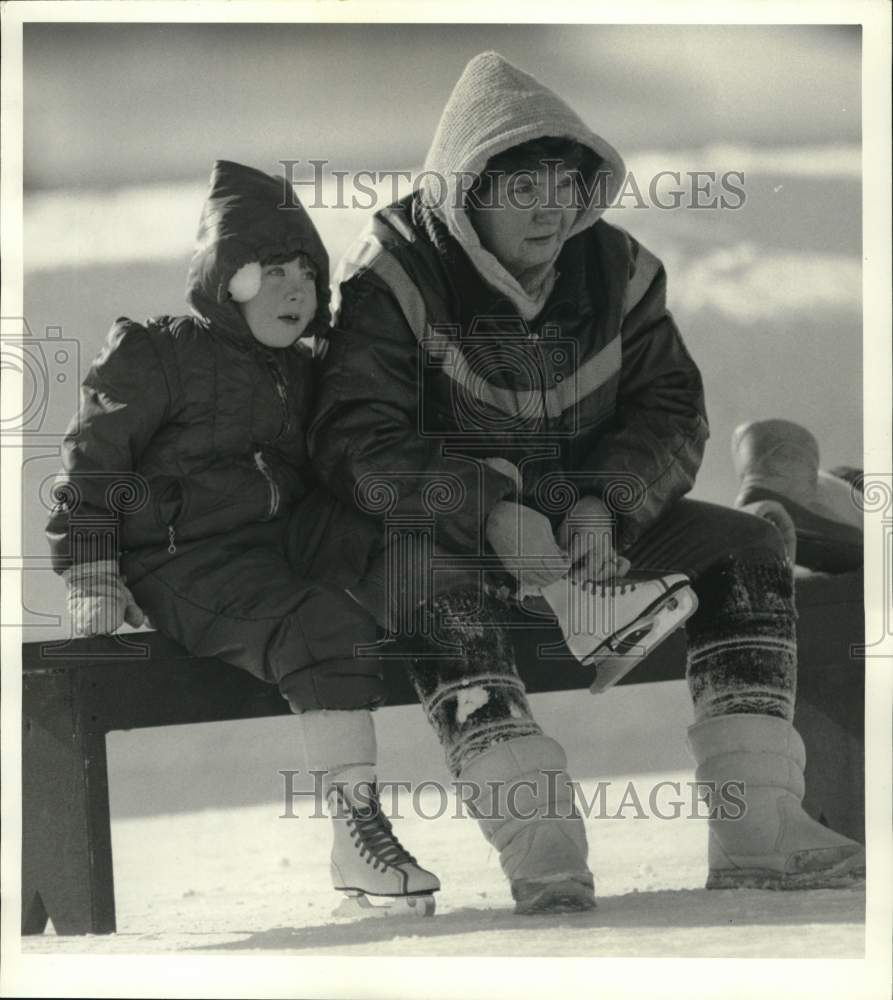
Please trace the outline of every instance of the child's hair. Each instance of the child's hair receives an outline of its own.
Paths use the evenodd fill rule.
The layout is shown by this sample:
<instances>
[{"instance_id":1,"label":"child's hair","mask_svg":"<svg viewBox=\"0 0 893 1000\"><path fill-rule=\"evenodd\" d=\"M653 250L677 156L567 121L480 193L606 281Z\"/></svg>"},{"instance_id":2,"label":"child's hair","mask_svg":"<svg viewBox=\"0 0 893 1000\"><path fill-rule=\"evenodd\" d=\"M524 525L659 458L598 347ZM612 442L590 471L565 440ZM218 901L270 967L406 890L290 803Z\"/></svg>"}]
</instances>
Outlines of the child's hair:
<instances>
[{"instance_id":1,"label":"child's hair","mask_svg":"<svg viewBox=\"0 0 893 1000\"><path fill-rule=\"evenodd\" d=\"M318 286L320 274L319 268L311 256L302 252L282 252L265 255L262 260L249 262L241 266L231 278L228 284L228 292L233 301L242 304L251 300L259 293L262 282L262 267L299 261L302 267L313 279L317 286L318 295L320 291Z\"/></svg>"},{"instance_id":2,"label":"child's hair","mask_svg":"<svg viewBox=\"0 0 893 1000\"><path fill-rule=\"evenodd\" d=\"M576 185L578 191L592 188L592 181L603 161L588 147L572 139L564 137L544 136L509 148L491 157L468 191L466 207L472 210L488 206L493 185L500 176L530 171L535 173L543 169L545 163L559 161L565 169L576 172L584 183Z\"/></svg>"},{"instance_id":3,"label":"child's hair","mask_svg":"<svg viewBox=\"0 0 893 1000\"><path fill-rule=\"evenodd\" d=\"M300 261L303 268L310 273L311 273L315 280L319 274L319 270L316 264L308 254L300 252L296 254L292 253L281 253L265 256L260 262L261 267L265 267L277 264L287 263L296 260Z\"/></svg>"}]
</instances>

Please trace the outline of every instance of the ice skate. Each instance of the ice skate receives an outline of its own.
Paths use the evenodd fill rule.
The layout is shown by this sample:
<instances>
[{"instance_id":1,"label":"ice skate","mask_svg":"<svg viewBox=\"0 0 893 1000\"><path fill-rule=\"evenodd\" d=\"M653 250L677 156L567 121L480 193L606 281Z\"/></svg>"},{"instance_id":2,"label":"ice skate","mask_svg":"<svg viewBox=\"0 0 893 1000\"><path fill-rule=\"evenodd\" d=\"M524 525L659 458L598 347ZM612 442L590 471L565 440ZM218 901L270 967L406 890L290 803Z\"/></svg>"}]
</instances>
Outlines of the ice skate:
<instances>
[{"instance_id":1,"label":"ice skate","mask_svg":"<svg viewBox=\"0 0 893 1000\"><path fill-rule=\"evenodd\" d=\"M556 615L569 650L585 665L594 667L597 675L589 690L598 694L614 685L696 611L699 603L687 577L679 572L653 577L632 575L603 582L588 581L578 584L566 577L542 589L542 594Z\"/></svg>"},{"instance_id":2,"label":"ice skate","mask_svg":"<svg viewBox=\"0 0 893 1000\"><path fill-rule=\"evenodd\" d=\"M375 787L371 787L361 806L352 804L341 788L336 786L329 792L328 803L334 826L334 840L331 861L331 875L334 888L346 897L334 911L334 916L391 916L398 915L431 916L435 911L434 893L442 887L436 876L419 866L414 857L404 849L393 832L390 822L382 812Z\"/></svg>"},{"instance_id":3,"label":"ice skate","mask_svg":"<svg viewBox=\"0 0 893 1000\"><path fill-rule=\"evenodd\" d=\"M707 889L755 888L785 890L849 887L863 882L865 875L865 851L862 845L827 828L808 815L801 804L804 793L805 747L793 725L785 719L762 715L736 714L707 719L689 729L689 744L697 762L697 781L706 783L710 808ZM723 786L733 789L737 801L723 795Z\"/></svg>"}]
</instances>

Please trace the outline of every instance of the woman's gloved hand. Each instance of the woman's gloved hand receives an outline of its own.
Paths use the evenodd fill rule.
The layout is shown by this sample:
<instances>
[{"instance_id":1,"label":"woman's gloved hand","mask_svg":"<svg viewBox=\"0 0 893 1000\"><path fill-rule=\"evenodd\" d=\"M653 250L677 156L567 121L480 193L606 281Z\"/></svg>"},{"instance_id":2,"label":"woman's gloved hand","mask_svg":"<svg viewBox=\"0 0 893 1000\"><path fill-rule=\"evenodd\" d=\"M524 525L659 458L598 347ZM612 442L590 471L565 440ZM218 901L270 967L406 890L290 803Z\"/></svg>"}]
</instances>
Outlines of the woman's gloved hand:
<instances>
[{"instance_id":1,"label":"woman's gloved hand","mask_svg":"<svg viewBox=\"0 0 893 1000\"><path fill-rule=\"evenodd\" d=\"M125 623L138 628L147 620L120 575L116 561L108 560L74 565L62 574L67 587L68 611L76 634L88 636L112 633Z\"/></svg>"},{"instance_id":2,"label":"woman's gloved hand","mask_svg":"<svg viewBox=\"0 0 893 1000\"><path fill-rule=\"evenodd\" d=\"M548 518L529 507L507 501L499 501L494 505L486 524L486 536L488 542L507 570L518 580L520 597L567 576L571 564L569 557L557 544Z\"/></svg>"},{"instance_id":3,"label":"woman's gloved hand","mask_svg":"<svg viewBox=\"0 0 893 1000\"><path fill-rule=\"evenodd\" d=\"M585 496L578 501L567 515L559 528L557 538L558 544L569 553L572 566L571 577L578 582L591 581L597 582L626 575L631 567L629 561L614 550L612 529L613 519L609 510L601 500L592 496Z\"/></svg>"}]
</instances>

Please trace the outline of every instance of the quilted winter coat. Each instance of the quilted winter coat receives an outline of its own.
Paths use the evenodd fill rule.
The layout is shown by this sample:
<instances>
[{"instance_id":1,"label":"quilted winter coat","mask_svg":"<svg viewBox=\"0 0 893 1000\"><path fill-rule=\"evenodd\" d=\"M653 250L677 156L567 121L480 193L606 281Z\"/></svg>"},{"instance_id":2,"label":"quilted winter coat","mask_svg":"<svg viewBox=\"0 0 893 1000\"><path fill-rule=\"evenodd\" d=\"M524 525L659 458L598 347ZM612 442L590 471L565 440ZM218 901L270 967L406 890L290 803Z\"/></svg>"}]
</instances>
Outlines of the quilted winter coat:
<instances>
[{"instance_id":1,"label":"quilted winter coat","mask_svg":"<svg viewBox=\"0 0 893 1000\"><path fill-rule=\"evenodd\" d=\"M220 160L215 166L186 286L193 315L152 319L144 323L118 318L83 383L81 406L63 441L63 469L55 487L59 501L47 528L55 568L60 572L72 563L119 557L131 590L156 627L200 655L218 655L286 688L302 688L295 707L315 707L315 683L308 670L324 663L323 671L354 673L353 643L375 641L375 625L341 589L354 578L349 556L333 562L336 550L358 551L356 536L371 537L361 522L319 489L306 452L305 434L313 403L316 361L306 342L283 349L269 349L255 339L227 290L231 277L246 263L304 252L316 265L319 309L304 336L327 334L329 314L328 259L317 233L303 207L282 208L283 182L238 164ZM375 661L367 660L359 672L377 685ZM106 542L90 541L89 527L102 527ZM353 707L332 702L331 691L323 697L329 707Z\"/></svg>"},{"instance_id":2,"label":"quilted winter coat","mask_svg":"<svg viewBox=\"0 0 893 1000\"><path fill-rule=\"evenodd\" d=\"M387 480L392 500L379 511L392 518L433 517L439 544L458 553L480 553L482 527L493 504L511 491L511 484L484 459L498 457L515 463L522 478L521 500L559 522L577 497L590 494L605 498L617 513L620 547L627 548L692 486L708 434L702 380L666 307L666 276L660 261L626 232L601 220L604 202L580 210L541 297L530 296L480 243L464 209L457 184L481 171L492 155L547 134L569 137L593 150L609 198L623 179L623 160L554 93L491 52L472 59L449 100L426 162L428 174L419 191L378 212L340 266L340 309L328 351L310 442L312 456L325 483L346 502L355 497L363 509L372 512Z\"/></svg>"}]
</instances>

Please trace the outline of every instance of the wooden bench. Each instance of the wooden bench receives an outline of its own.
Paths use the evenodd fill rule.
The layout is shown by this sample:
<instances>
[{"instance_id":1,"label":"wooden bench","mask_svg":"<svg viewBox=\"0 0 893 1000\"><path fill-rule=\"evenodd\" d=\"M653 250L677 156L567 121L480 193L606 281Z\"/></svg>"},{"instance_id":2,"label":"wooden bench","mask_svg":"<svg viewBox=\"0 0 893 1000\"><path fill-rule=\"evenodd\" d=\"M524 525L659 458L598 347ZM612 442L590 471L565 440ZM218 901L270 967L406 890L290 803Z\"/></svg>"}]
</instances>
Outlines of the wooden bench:
<instances>
[{"instance_id":1,"label":"wooden bench","mask_svg":"<svg viewBox=\"0 0 893 1000\"><path fill-rule=\"evenodd\" d=\"M135 633L128 636L23 644L23 803L22 934L42 934L49 918L58 934L114 933L116 925L105 734L117 730L285 715L290 711L278 690L223 662L189 656L181 647L157 633ZM814 574L797 577L800 672L796 720L809 755L806 804L813 815L850 836L864 840L864 664L856 648L863 640L862 572L834 577ZM574 662L537 655L537 650L559 638L555 630L522 631L518 651L519 670L531 693L589 688L590 673ZM685 633L679 632L629 673L622 684L683 679L685 672ZM396 664L387 670L390 704L407 704L417 700L403 670Z\"/></svg>"}]
</instances>

